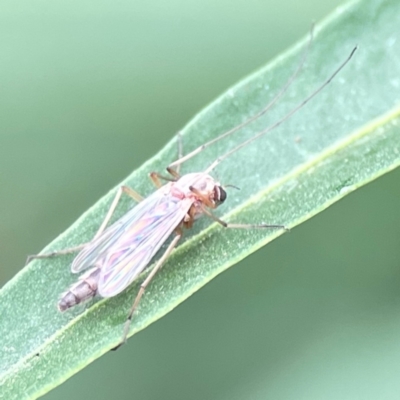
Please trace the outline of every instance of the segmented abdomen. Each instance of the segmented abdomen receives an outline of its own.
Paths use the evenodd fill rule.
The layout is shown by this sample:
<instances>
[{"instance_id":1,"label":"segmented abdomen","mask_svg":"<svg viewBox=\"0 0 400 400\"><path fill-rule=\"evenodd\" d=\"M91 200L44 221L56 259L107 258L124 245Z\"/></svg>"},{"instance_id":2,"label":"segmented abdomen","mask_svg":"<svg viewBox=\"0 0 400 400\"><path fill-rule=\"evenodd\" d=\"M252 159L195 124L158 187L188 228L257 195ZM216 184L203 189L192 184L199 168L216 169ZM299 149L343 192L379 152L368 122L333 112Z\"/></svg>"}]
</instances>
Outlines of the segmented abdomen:
<instances>
[{"instance_id":1,"label":"segmented abdomen","mask_svg":"<svg viewBox=\"0 0 400 400\"><path fill-rule=\"evenodd\" d=\"M65 292L62 295L58 303L58 309L63 312L70 308L95 296L97 292L100 269L99 267L94 267L81 276L79 280L74 284Z\"/></svg>"}]
</instances>

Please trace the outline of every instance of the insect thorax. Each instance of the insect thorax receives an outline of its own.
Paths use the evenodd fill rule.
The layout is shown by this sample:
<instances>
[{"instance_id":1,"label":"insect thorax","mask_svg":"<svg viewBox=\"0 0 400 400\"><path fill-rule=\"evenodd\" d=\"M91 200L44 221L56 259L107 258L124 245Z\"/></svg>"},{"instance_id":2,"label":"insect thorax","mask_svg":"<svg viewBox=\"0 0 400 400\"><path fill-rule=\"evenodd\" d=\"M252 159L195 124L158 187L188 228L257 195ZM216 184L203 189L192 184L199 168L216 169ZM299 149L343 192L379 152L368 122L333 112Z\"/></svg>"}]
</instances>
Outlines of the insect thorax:
<instances>
[{"instance_id":1,"label":"insect thorax","mask_svg":"<svg viewBox=\"0 0 400 400\"><path fill-rule=\"evenodd\" d=\"M173 185L174 189L184 197L193 199L195 208L201 207L202 205L211 208L215 208L222 203L223 203L226 198L226 193L219 183L214 180L211 176L205 173L191 173L183 176L176 182ZM194 213L197 214L202 212L199 209Z\"/></svg>"}]
</instances>

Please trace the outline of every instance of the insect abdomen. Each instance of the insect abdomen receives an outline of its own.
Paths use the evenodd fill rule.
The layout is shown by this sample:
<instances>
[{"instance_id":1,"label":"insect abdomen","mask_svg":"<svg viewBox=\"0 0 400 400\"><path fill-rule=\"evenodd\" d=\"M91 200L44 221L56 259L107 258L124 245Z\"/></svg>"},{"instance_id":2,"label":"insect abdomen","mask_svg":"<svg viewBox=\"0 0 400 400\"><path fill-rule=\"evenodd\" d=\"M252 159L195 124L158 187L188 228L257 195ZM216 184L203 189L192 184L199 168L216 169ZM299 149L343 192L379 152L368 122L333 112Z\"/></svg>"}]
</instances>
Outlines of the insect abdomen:
<instances>
[{"instance_id":1,"label":"insect abdomen","mask_svg":"<svg viewBox=\"0 0 400 400\"><path fill-rule=\"evenodd\" d=\"M72 285L67 291L63 293L58 303L58 307L59 311L63 312L70 308L95 296L97 292L100 269L99 267L94 267L88 271L81 277L80 277L79 281Z\"/></svg>"}]
</instances>

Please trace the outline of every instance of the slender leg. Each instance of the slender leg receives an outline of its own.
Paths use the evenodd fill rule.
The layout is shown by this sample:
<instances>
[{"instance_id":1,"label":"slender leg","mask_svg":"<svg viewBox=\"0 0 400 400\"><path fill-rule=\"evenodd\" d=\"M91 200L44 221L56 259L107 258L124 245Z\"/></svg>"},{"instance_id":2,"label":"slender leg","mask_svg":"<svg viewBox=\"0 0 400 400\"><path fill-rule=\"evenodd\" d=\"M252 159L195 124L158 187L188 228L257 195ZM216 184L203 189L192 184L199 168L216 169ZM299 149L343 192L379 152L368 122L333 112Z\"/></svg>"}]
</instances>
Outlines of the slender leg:
<instances>
[{"instance_id":1,"label":"slender leg","mask_svg":"<svg viewBox=\"0 0 400 400\"><path fill-rule=\"evenodd\" d=\"M92 241L98 238L102 233L106 227L110 220L114 212L123 193L125 193L138 202L142 201L143 197L137 193L137 192L130 188L126 186L121 186L118 190L114 199L101 225L99 229L92 240Z\"/></svg>"},{"instance_id":2,"label":"slender leg","mask_svg":"<svg viewBox=\"0 0 400 400\"><path fill-rule=\"evenodd\" d=\"M262 228L283 229L289 232L289 228L283 225L259 224L234 224L228 223L220 219L209 211L209 210L203 207L202 209L204 213L212 219L220 224L225 228L242 229L264 229Z\"/></svg>"},{"instance_id":3,"label":"slender leg","mask_svg":"<svg viewBox=\"0 0 400 400\"><path fill-rule=\"evenodd\" d=\"M170 177L160 174L156 172L151 172L150 174L150 178L155 186L159 189L162 185L161 180L167 181L169 182L173 182L177 181L180 177L180 172L179 174L181 164L179 164L176 169L171 168L167 166L167 172L173 177ZM182 143L182 139L181 132L178 132L177 135L178 155L178 159L182 158L183 147Z\"/></svg>"},{"instance_id":4,"label":"slender leg","mask_svg":"<svg viewBox=\"0 0 400 400\"><path fill-rule=\"evenodd\" d=\"M127 319L125 323L122 337L121 342L114 348L111 350L116 350L122 345L126 342L129 331L130 325L135 311L148 285L156 274L161 268L177 244L183 234L178 229L177 235L170 244L162 256L158 261L155 266L145 280L141 285L138 293L129 312Z\"/></svg>"},{"instance_id":5,"label":"slender leg","mask_svg":"<svg viewBox=\"0 0 400 400\"><path fill-rule=\"evenodd\" d=\"M205 207L202 207L203 210L206 215L210 216L212 215L206 207L211 208L216 208L216 205L208 198L193 186L190 186L189 188L191 192L195 194ZM213 218L214 216L210 217Z\"/></svg>"},{"instance_id":6,"label":"slender leg","mask_svg":"<svg viewBox=\"0 0 400 400\"><path fill-rule=\"evenodd\" d=\"M79 245L61 250L43 254L31 255L28 256L25 265L26 265L31 261L34 259L41 259L53 257L55 256L68 254L76 252L83 249L88 243L84 243Z\"/></svg>"},{"instance_id":7,"label":"slender leg","mask_svg":"<svg viewBox=\"0 0 400 400\"><path fill-rule=\"evenodd\" d=\"M161 180L164 180L170 182L175 182L179 176L179 174L177 177L173 175L175 174L170 174L174 177L168 177L160 174L156 172L151 172L150 174L150 178L155 186L159 189L162 185Z\"/></svg>"},{"instance_id":8,"label":"slender leg","mask_svg":"<svg viewBox=\"0 0 400 400\"><path fill-rule=\"evenodd\" d=\"M167 168L168 173L172 175L175 179L174 179L175 181L179 179L180 177L180 175L178 171L172 168L168 167Z\"/></svg>"},{"instance_id":9,"label":"slender leg","mask_svg":"<svg viewBox=\"0 0 400 400\"><path fill-rule=\"evenodd\" d=\"M95 240L97 238L102 234L114 212L117 205L121 197L122 193L124 193L128 195L135 200L139 202L144 199L137 192L130 188L126 186L121 186L118 190L114 199L100 227L95 235L91 241ZM89 242L72 247L45 254L29 255L26 261L26 265L33 259L42 259L62 255L73 253L83 249Z\"/></svg>"}]
</instances>

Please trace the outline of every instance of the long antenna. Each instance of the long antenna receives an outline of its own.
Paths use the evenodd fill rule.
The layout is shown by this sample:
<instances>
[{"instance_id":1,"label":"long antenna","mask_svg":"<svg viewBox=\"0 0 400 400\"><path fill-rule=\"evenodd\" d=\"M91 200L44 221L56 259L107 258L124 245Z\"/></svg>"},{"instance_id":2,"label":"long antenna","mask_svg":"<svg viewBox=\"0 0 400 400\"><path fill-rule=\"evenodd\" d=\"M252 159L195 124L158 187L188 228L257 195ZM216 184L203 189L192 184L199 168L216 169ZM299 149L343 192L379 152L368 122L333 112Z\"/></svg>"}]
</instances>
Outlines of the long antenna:
<instances>
[{"instance_id":1,"label":"long antenna","mask_svg":"<svg viewBox=\"0 0 400 400\"><path fill-rule=\"evenodd\" d=\"M260 132L251 138L243 142L242 143L223 155L217 158L204 172L208 173L214 169L218 164L229 156L247 145L257 139L274 129L290 118L294 114L303 107L313 98L329 84L333 79L344 67L350 60L354 54L357 49L356 45L346 59L333 73L326 81L321 84L318 88L302 101L282 118L276 122Z\"/></svg>"},{"instance_id":2,"label":"long antenna","mask_svg":"<svg viewBox=\"0 0 400 400\"><path fill-rule=\"evenodd\" d=\"M296 69L283 86L280 90L265 107L258 113L254 115L242 123L238 125L217 137L203 144L191 152L175 161L168 166L168 168L174 168L180 165L196 155L208 147L222 139L230 135L244 127L260 117L266 113L286 92L293 82L297 77L303 68L308 56L313 39L314 24L312 24L310 31L310 36L307 45L304 50L299 64Z\"/></svg>"}]
</instances>

